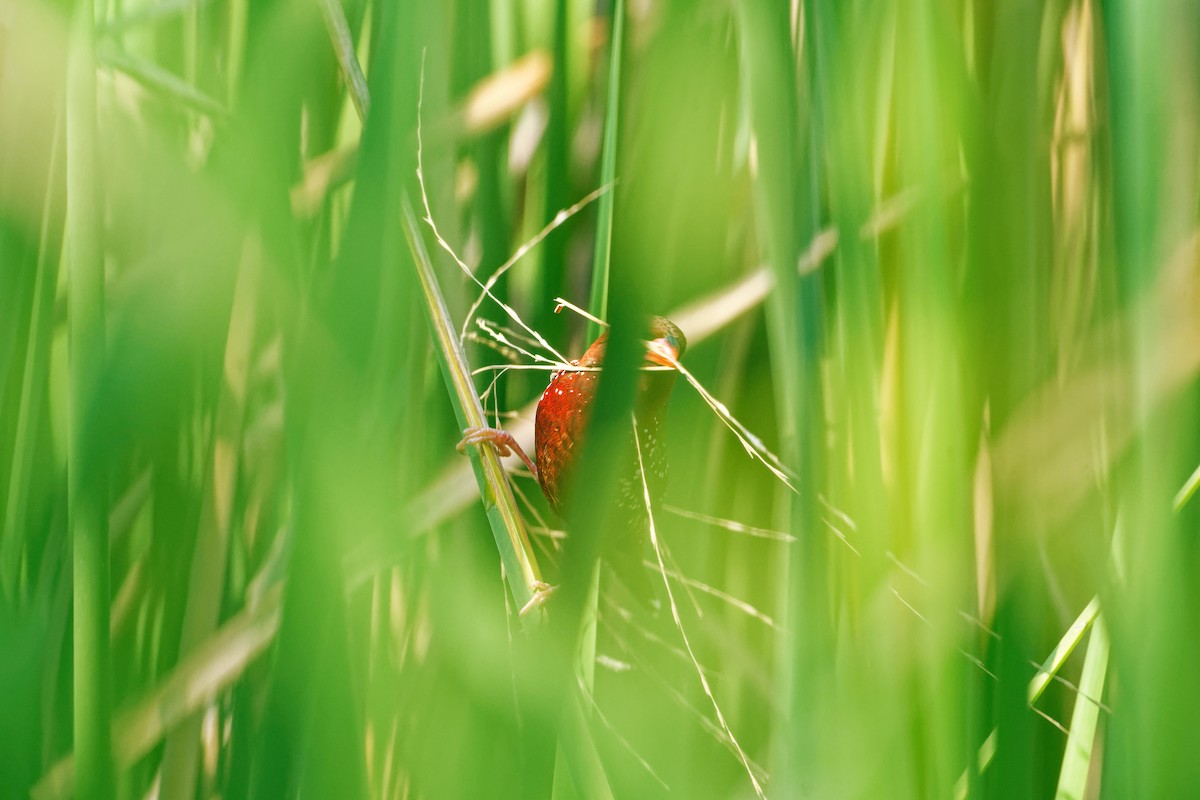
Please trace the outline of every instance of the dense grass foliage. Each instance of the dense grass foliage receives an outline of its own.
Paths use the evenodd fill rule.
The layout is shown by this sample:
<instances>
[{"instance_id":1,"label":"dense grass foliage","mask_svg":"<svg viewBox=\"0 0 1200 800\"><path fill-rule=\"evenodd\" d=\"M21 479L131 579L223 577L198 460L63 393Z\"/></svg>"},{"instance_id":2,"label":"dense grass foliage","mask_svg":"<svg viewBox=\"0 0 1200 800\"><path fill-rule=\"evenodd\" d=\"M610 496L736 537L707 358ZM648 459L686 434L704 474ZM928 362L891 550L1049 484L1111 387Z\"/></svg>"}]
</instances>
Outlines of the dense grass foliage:
<instances>
[{"instance_id":1,"label":"dense grass foliage","mask_svg":"<svg viewBox=\"0 0 1200 800\"><path fill-rule=\"evenodd\" d=\"M377 0L9 0L0 11L0 797L50 798L839 797L1188 797L1200 792L1200 762L1190 754L1199 707L1200 259L1200 9L1188 2L743 0L381 2ZM643 603L597 561L617 539L645 317L669 315L689 337L664 431L672 469L643 557L658 604ZM533 406L555 368L580 355L601 327L612 324L594 415L563 521L516 459L456 444L466 426L499 425L531 451Z\"/></svg>"}]
</instances>

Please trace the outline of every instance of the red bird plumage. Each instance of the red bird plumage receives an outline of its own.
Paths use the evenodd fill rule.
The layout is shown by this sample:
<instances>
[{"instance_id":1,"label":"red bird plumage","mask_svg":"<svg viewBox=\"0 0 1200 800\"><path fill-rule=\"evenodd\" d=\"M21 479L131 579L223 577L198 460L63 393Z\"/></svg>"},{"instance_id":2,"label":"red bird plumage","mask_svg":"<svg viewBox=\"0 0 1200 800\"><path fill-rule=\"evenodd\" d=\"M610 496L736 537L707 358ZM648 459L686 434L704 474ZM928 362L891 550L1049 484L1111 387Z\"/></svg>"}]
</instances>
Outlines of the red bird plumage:
<instances>
[{"instance_id":1,"label":"red bird plumage","mask_svg":"<svg viewBox=\"0 0 1200 800\"><path fill-rule=\"evenodd\" d=\"M503 456L515 451L533 471L551 507L562 516L586 435L599 378L599 372L564 370L554 373L538 404L535 419L535 460L530 460L508 432L487 428L467 429L459 446L488 442ZM665 482L666 458L660 435L669 395L676 376L675 370L646 371L640 378L635 411L642 454L652 498L657 500ZM631 470L619 487L619 503L629 516L627 528L633 535L618 537L616 546L602 554L629 588L646 600L650 591L641 563L646 533L646 510L636 458L631 458ZM655 351L661 348L677 360L686 349L686 338L674 324L661 316L651 319L650 334L653 348L647 352L647 366L672 366ZM608 338L603 333L573 365L592 368L602 366Z\"/></svg>"}]
</instances>

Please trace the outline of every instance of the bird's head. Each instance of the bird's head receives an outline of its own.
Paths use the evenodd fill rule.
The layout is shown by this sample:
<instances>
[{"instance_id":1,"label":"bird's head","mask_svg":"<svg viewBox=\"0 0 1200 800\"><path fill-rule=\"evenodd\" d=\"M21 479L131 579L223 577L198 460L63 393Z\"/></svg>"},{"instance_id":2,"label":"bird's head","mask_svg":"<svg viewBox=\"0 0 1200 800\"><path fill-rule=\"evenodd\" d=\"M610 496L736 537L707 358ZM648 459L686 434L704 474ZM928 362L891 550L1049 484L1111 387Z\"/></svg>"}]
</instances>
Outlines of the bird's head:
<instances>
[{"instance_id":1,"label":"bird's head","mask_svg":"<svg viewBox=\"0 0 1200 800\"><path fill-rule=\"evenodd\" d=\"M674 367L669 359L677 360L682 357L688 343L682 331L673 323L665 317L655 316L649 319L647 331L645 364L649 366ZM605 353L608 335L606 331L600 335L577 362L580 367L597 367L602 365Z\"/></svg>"},{"instance_id":2,"label":"bird's head","mask_svg":"<svg viewBox=\"0 0 1200 800\"><path fill-rule=\"evenodd\" d=\"M660 366L673 367L672 361L678 361L686 351L687 341L682 331L672 322L664 317L656 316L651 319L650 332L650 337L647 343L647 351L646 358L647 362Z\"/></svg>"}]
</instances>

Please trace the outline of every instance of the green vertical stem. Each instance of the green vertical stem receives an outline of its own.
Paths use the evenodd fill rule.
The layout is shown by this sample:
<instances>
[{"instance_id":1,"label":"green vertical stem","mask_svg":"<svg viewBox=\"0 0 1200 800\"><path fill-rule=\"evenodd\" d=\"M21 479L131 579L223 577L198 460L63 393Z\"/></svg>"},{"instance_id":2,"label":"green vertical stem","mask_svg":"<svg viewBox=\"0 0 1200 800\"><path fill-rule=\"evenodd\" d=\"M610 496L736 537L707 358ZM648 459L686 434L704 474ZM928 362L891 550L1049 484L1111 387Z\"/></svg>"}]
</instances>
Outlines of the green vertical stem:
<instances>
[{"instance_id":1,"label":"green vertical stem","mask_svg":"<svg viewBox=\"0 0 1200 800\"><path fill-rule=\"evenodd\" d=\"M358 328L326 304L340 287L330 287L328 294L310 291L294 245L299 230L286 199L301 148L302 118L308 101L327 74L321 68L326 62L311 57L325 36L315 5L250 3L243 93L232 122L239 137L226 139L229 168L242 201L261 229L265 259L276 262L303 292L297 302L283 304L282 375L286 399L283 428L288 473L286 503L292 526L279 633L256 744L250 789L253 796L286 797L301 789L308 796L364 797L366 793L361 707L355 703L343 576L338 565L344 534L361 529L347 524L352 499L334 483L354 467L363 469L374 452L360 438L362 349L341 349L358 335ZM375 306L358 306L354 314L365 322L373 318Z\"/></svg>"},{"instance_id":2,"label":"green vertical stem","mask_svg":"<svg viewBox=\"0 0 1200 800\"><path fill-rule=\"evenodd\" d=\"M616 0L613 9L612 35L609 54L610 61L603 147L601 161L600 183L611 187L615 181L620 95L620 62L623 49L624 2ZM606 319L608 311L608 298L615 191L611 188L598 201L596 238L589 309L590 313L601 320ZM597 562L589 583L589 591L581 633L580 655L582 675L587 689L591 691L594 685L598 598L600 583L599 566ZM591 341L600 335L602 327L589 321L587 340Z\"/></svg>"},{"instance_id":3,"label":"green vertical stem","mask_svg":"<svg viewBox=\"0 0 1200 800\"><path fill-rule=\"evenodd\" d=\"M823 420L819 358L822 346L821 271L800 278L797 273L799 243L811 240L819 230L818 188L820 184L815 126L809 126L806 155L800 156L796 81L786 5L759 0L744 0L738 5L742 64L758 158L754 200L760 243L778 286L768 300L768 323L784 458L797 468L797 493L790 502L790 527L802 535L791 551L782 586L785 621L781 628L794 632L783 641L783 665L779 677L784 708L778 744L781 768L776 785L789 794L800 794L817 773L819 727L815 713L823 690L832 634L828 595L827 536L822 535L818 494L821 479ZM816 68L812 46L805 44L805 71L810 77Z\"/></svg>"},{"instance_id":4,"label":"green vertical stem","mask_svg":"<svg viewBox=\"0 0 1200 800\"><path fill-rule=\"evenodd\" d=\"M609 54L609 67L604 134L601 159L600 183L611 187L615 180L617 143L619 132L620 76L624 20L624 3L620 0L614 1ZM599 198L589 310L594 317L607 319L613 220L615 192L611 188ZM580 674L585 690L591 694L594 688L598 607L600 588L600 563L596 560L592 565L580 622L578 651ZM567 720L567 737L573 736L569 726L580 727L590 716L590 703L579 697L573 686L567 689L572 696L571 713ZM592 797L601 786L607 792L607 781L601 769L592 770L589 778L580 778L576 767L576 782L581 794ZM564 761L560 758L557 763L553 797L569 797L562 771ZM595 339L603 330L597 323L588 322L587 342ZM576 757L576 762L585 765L595 764L593 759ZM589 742L591 738L574 735L584 742ZM579 786L580 780L587 780L588 786ZM564 61L562 75L565 81L566 73Z\"/></svg>"},{"instance_id":5,"label":"green vertical stem","mask_svg":"<svg viewBox=\"0 0 1200 800\"><path fill-rule=\"evenodd\" d=\"M906 676L913 690L913 700L903 712L923 743L912 759L912 791L920 795L939 793L950 785L967 757L962 732L967 660L939 657L956 645L952 609L970 606L971 538L963 532L972 530L972 452L979 423L965 412L963 345L957 333L962 330L959 281L961 254L955 243L955 224L960 220L953 206L944 200L961 141L960 97L953 82L958 68L956 36L943 22L941 6L926 1L898 18L897 62L897 172L902 186L922 186L933 200L916 207L899 232L896 255L899 265L896 284L896 471L893 545L933 587L928 625L918 622L911 638L925 667Z\"/></svg>"},{"instance_id":6,"label":"green vertical stem","mask_svg":"<svg viewBox=\"0 0 1200 800\"><path fill-rule=\"evenodd\" d=\"M46 405L48 364L54 328L54 305L60 265L59 261L51 251L50 233L54 192L48 192L44 211L23 378L15 431L11 469L3 525L0 531L0 588L15 606L20 598L19 574L24 546L27 540L27 519L34 465L39 449L38 426ZM51 175L55 174L59 160L62 131L61 117L55 129L55 142L51 150Z\"/></svg>"},{"instance_id":7,"label":"green vertical stem","mask_svg":"<svg viewBox=\"0 0 1200 800\"><path fill-rule=\"evenodd\" d=\"M516 4L506 0L487 0L489 4L491 24L489 28L491 38L492 68L495 72L511 63L517 53L516 36Z\"/></svg>"},{"instance_id":8,"label":"green vertical stem","mask_svg":"<svg viewBox=\"0 0 1200 800\"><path fill-rule=\"evenodd\" d=\"M224 588L232 517L249 366L253 340L257 286L257 249L248 243L235 294L215 421L215 433L206 479L207 484L188 585L188 600L181 625L179 648L182 657L191 654L210 636L217 625ZM202 716L202 711L190 715L167 739L162 762L162 793L164 797L181 797L194 795Z\"/></svg>"},{"instance_id":9,"label":"green vertical stem","mask_svg":"<svg viewBox=\"0 0 1200 800\"><path fill-rule=\"evenodd\" d=\"M98 182L96 90L92 0L80 0L75 9L67 76L66 169L67 202L63 253L68 283L69 389L68 488L69 522L72 535L74 594L74 740L80 798L106 798L115 795L111 731L109 641L109 612L110 582L106 500L107 476L101 454L89 448L90 430L99 403L98 384L105 356L104 271L101 218L102 198Z\"/></svg>"},{"instance_id":10,"label":"green vertical stem","mask_svg":"<svg viewBox=\"0 0 1200 800\"><path fill-rule=\"evenodd\" d=\"M1197 49L1200 44L1200 15L1194 4L1149 0L1139 3L1102 2L1102 28L1108 68L1108 124L1112 137L1112 220L1116 235L1115 267L1121 303L1135 312L1127 339L1120 345L1132 364L1130 423L1139 431L1137 445L1122 472L1121 514L1149 536L1129 536L1125 541L1128 582L1119 601L1104 605L1111 628L1113 670L1119 681L1122 713L1114 714L1106 732L1106 794L1168 797L1189 794L1200 780L1200 765L1186 755L1187 730L1194 722L1200 690L1186 675L1199 650L1195 637L1180 634L1196 627L1195 540L1197 509L1171 514L1172 489L1193 467L1199 439L1195 382L1174 402L1163 403L1161 362L1178 323L1143 301L1168 286L1171 256L1196 230L1198 128L1194 106L1200 80ZM1190 272L1194 276L1194 255L1188 255Z\"/></svg>"},{"instance_id":11,"label":"green vertical stem","mask_svg":"<svg viewBox=\"0 0 1200 800\"><path fill-rule=\"evenodd\" d=\"M561 209L568 205L570 183L569 160L569 32L570 4L568 0L556 0L553 36L553 72L548 92L549 119L546 131L545 186L543 222L549 223ZM553 298L564 296L567 244L572 226L569 221L547 237L542 246L543 252L540 287L534 304L539 310ZM538 329L550 341L561 341L564 325L562 315L543 313L537 315Z\"/></svg>"},{"instance_id":12,"label":"green vertical stem","mask_svg":"<svg viewBox=\"0 0 1200 800\"><path fill-rule=\"evenodd\" d=\"M983 50L977 72L982 101L967 149L972 186L969 215L969 257L963 299L964 363L971 365L964 386L964 420L981 427L985 410L993 430L1003 429L1018 406L1047 374L1049 362L1049 289L1051 254L1051 177L1052 105L1047 96L1052 90L1041 74L1040 38L1058 41L1059 22L1041 3L1021 1L980 8L975 21L983 41L992 40L998 45ZM993 513L994 545L985 556L994 560L997 611L994 625L1001 638L988 654L999 685L979 674L973 675L973 700L981 710L984 697L991 696L999 743L990 778L1017 795L1037 793L1035 760L1041 738L1057 738L1025 707L1026 653L1037 650L1039 637L1035 621L1049 603L1043 581L1029 574L1043 567L1028 557L1029 537L1046 538L1046 522L1036 514L1018 514L1012 497L997 496ZM976 738L985 732L982 718L974 721Z\"/></svg>"},{"instance_id":13,"label":"green vertical stem","mask_svg":"<svg viewBox=\"0 0 1200 800\"><path fill-rule=\"evenodd\" d=\"M821 143L830 227L839 233L837 246L824 270L835 290L830 293L826 385L829 452L823 490L830 503L854 520L853 540L861 558L842 545L833 544L826 567L836 584L830 593L839 625L852 629L869 624L871 598L887 590L892 524L884 475L881 374L884 348L884 299L878 239L860 234L873 208L872 177L879 140L889 135L885 113L879 109L880 82L871 69L882 61L891 72L883 25L889 11L882 7L860 7L834 0L816 0L807 4L805 39L812 135ZM846 637L840 668L862 677L839 682L830 715L856 706L872 679L869 666L878 655L879 639L860 630L860 635ZM911 746L878 726L858 725L860 748L877 753L882 763L903 763ZM838 785L848 778L845 760L822 760L823 782ZM862 789L864 796L895 791L895 774L880 774ZM877 706L880 718L897 707L895 694Z\"/></svg>"},{"instance_id":14,"label":"green vertical stem","mask_svg":"<svg viewBox=\"0 0 1200 800\"><path fill-rule=\"evenodd\" d=\"M616 176L616 158L619 129L619 112L624 20L624 1L615 0L613 8L612 33L610 44L606 115L601 158L600 185L612 185ZM597 210L598 216L589 308L592 314L602 320L607 318L610 262L615 189L611 188L598 199ZM602 332L599 325L589 322L587 341L593 341Z\"/></svg>"}]
</instances>

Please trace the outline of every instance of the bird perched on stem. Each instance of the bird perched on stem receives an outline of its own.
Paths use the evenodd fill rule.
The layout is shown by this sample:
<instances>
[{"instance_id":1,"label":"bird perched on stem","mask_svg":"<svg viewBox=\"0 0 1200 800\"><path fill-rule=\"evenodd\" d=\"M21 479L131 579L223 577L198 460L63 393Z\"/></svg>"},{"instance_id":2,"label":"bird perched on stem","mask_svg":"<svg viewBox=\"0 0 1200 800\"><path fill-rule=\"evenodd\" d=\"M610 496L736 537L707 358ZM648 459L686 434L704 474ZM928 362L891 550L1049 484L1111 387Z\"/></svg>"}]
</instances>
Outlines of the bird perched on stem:
<instances>
[{"instance_id":1,"label":"bird perched on stem","mask_svg":"<svg viewBox=\"0 0 1200 800\"><path fill-rule=\"evenodd\" d=\"M470 444L491 444L501 456L518 455L537 479L551 507L562 517L564 501L570 497L578 460L588 428L607 341L607 333L601 334L573 365L584 370L562 370L554 373L536 409L534 459L527 455L509 432L493 428L467 428L457 448L461 452ZM670 393L677 373L672 362L679 360L686 348L686 339L678 327L664 317L651 318L647 351L638 387L634 411L651 498L656 501L665 486L667 461L661 433ZM643 601L649 603L653 594L641 560L648 530L641 478L633 452L632 429L628 443L630 468L618 487L620 507L626 512L626 524L601 555L626 586Z\"/></svg>"}]
</instances>

